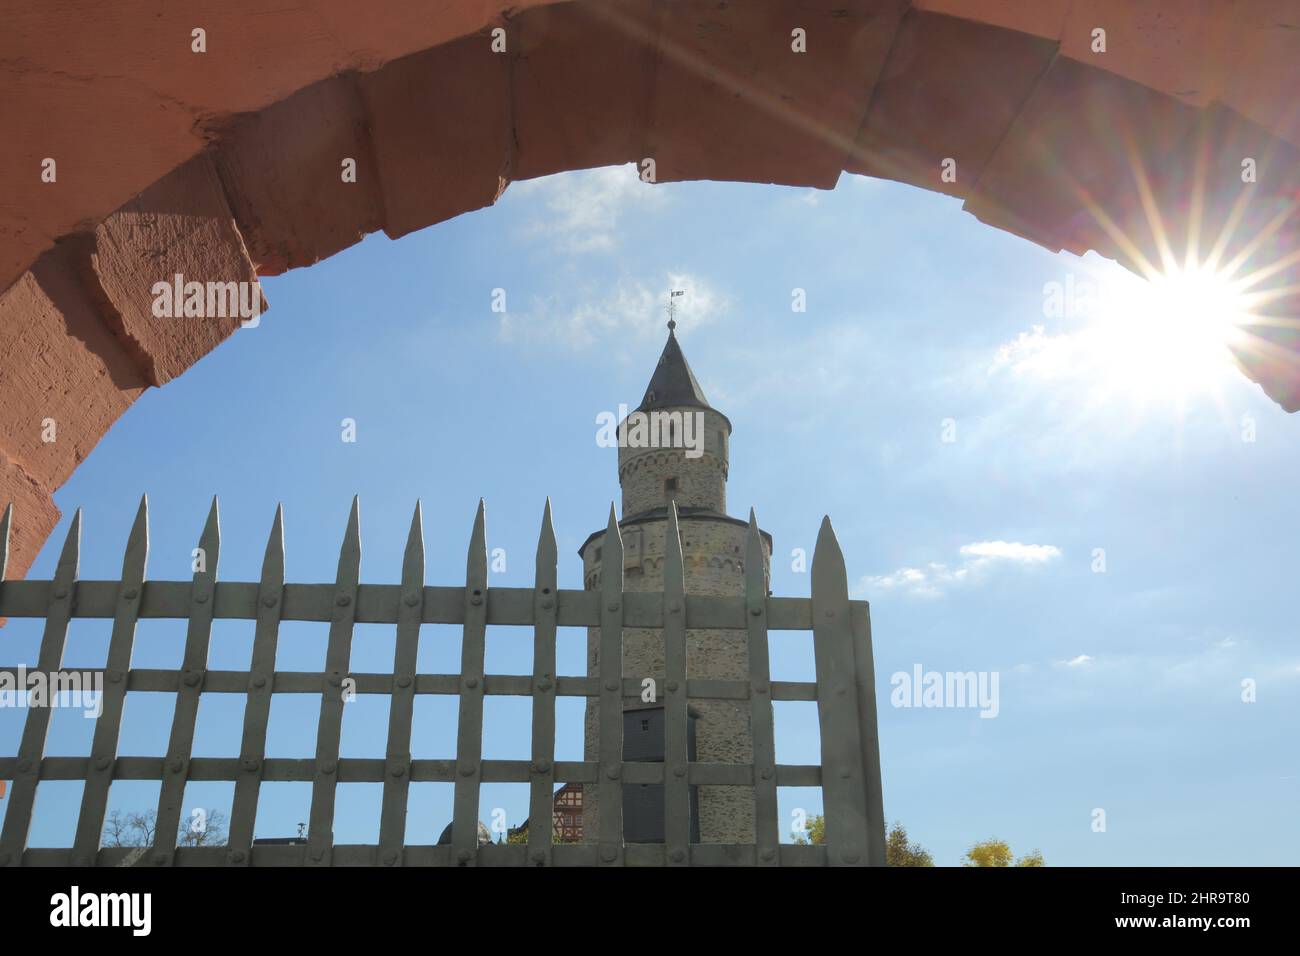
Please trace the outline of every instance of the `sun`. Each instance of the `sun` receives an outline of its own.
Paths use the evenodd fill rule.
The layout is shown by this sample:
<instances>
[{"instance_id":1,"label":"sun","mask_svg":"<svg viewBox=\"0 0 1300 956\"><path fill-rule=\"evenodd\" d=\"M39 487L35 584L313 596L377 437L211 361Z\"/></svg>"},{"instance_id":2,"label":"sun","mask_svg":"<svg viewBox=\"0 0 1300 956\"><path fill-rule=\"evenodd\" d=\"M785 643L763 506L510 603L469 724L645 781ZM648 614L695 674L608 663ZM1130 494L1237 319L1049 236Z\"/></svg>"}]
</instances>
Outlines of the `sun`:
<instances>
[{"instance_id":1,"label":"sun","mask_svg":"<svg viewBox=\"0 0 1300 956\"><path fill-rule=\"evenodd\" d=\"M1251 322L1250 298L1239 283L1208 267L1175 268L1144 278L1117 268L1102 280L1097 307L1086 331L1094 366L1099 373L1096 386L1106 393L1127 392L1144 401L1173 400L1183 402L1201 392L1218 396L1226 379L1238 370L1232 347L1243 345L1248 337L1245 328Z\"/></svg>"}]
</instances>

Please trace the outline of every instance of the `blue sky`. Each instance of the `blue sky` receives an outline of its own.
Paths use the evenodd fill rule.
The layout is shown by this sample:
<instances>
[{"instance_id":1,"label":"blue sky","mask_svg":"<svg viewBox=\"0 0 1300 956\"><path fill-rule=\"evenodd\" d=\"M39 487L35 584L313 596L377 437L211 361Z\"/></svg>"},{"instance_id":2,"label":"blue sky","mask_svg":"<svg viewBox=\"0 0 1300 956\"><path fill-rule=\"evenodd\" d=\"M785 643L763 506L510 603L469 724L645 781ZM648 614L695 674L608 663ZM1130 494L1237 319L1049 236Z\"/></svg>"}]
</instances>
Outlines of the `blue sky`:
<instances>
[{"instance_id":1,"label":"blue sky","mask_svg":"<svg viewBox=\"0 0 1300 956\"><path fill-rule=\"evenodd\" d=\"M872 600L886 813L949 866L976 840L995 835L1054 864L1294 864L1300 845L1293 814L1300 801L1300 653L1295 644L1294 476L1300 469L1300 418L1282 413L1234 369L1187 352L1138 302L1126 273L1101 258L1054 254L978 223L954 199L847 174L834 192L728 183L641 184L629 166L514 184L497 205L393 242L379 234L314 267L263 281L272 310L167 387L146 392L55 496L65 516L30 575L48 578L74 508L84 507L82 578L114 579L140 493L151 500L150 578L185 579L212 495L221 497L223 580L256 580L276 502L284 502L288 580L332 581L351 495L361 495L363 582L396 582L413 504L423 500L429 584L460 581L476 501L486 498L489 547L505 548L507 567L491 584L527 587L544 497L553 501L562 587L582 587L576 550L618 497L614 451L596 445L596 415L638 402L663 343L666 290L685 288L678 335L708 398L733 421L728 509L743 517L751 504L774 539L773 591L807 596L792 550L811 551L822 514L832 516L856 597ZM1000 712L891 707L891 674L923 670L997 672ZM312 756L317 700L284 694L272 708L271 755ZM162 754L173 704L164 695L131 695L121 753ZM205 694L195 755L237 755L243 699ZM485 757L527 757L528 702L489 697ZM32 845L70 844L80 784L42 784ZM341 786L335 840L373 843L378 829L379 784ZM265 786L257 836L290 836L307 816L309 784ZM387 702L364 698L345 709L344 756L383 756ZM453 698L421 698L414 756L451 757L456 733ZM778 705L778 760L817 762L813 705ZM407 840L432 843L451 816L448 787L416 784ZM280 668L320 669L326 625L291 624L282 629ZM177 666L184 622L145 622L133 666ZM530 673L528 632L505 628L489 635L489 672ZM810 638L774 634L773 668L777 679L813 679ZM102 665L110 622L74 621L66 666ZM247 668L252 622L220 622L210 667ZM424 629L421 671L454 672L460 655L456 628ZM391 669L392 628L358 627L353 670ZM39 622L11 620L0 636L3 663L35 662ZM87 753L93 722L56 711L50 753ZM1059 315L1048 305L1050 284L1089 284L1105 307ZM527 814L527 785L484 787L483 818L501 806L512 824ZM561 705L557 757L581 759L581 703ZM111 806L153 807L157 784L116 783ZM186 805L229 808L230 784L191 784ZM23 712L0 709L0 753L16 753ZM583 671L584 635L561 636L561 670ZM782 792L783 830L795 808L821 809L816 792ZM341 441L342 419L356 419L357 442ZM507 313L492 312L493 289L505 290ZM1256 681L1257 701L1242 702L1244 679ZM806 312L792 311L794 289L805 290ZM1094 832L1094 809L1106 811L1106 832Z\"/></svg>"}]
</instances>

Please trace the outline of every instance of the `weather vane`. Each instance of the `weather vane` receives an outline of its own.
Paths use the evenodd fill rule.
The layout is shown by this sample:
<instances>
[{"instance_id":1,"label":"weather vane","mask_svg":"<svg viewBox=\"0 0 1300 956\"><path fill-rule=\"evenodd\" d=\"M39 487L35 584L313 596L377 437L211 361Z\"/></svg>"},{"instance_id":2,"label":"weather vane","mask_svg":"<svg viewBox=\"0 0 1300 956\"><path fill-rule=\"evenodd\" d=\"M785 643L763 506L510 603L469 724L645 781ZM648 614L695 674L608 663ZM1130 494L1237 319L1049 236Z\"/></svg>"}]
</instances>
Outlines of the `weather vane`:
<instances>
[{"instance_id":1,"label":"weather vane","mask_svg":"<svg viewBox=\"0 0 1300 956\"><path fill-rule=\"evenodd\" d=\"M684 290L671 290L667 310L669 318L668 323L668 328L671 333L676 328L675 316L675 304L674 299L679 296L684 295Z\"/></svg>"}]
</instances>

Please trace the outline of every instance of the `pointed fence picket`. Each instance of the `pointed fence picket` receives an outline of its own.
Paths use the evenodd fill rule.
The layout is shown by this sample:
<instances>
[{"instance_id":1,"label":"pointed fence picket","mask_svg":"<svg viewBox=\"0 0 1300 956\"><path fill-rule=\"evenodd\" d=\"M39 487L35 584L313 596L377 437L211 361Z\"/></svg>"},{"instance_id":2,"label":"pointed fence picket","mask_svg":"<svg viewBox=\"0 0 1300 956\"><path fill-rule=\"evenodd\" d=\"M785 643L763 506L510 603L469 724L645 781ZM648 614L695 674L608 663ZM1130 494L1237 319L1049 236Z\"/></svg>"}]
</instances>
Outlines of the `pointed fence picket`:
<instances>
[{"instance_id":1,"label":"pointed fence picket","mask_svg":"<svg viewBox=\"0 0 1300 956\"><path fill-rule=\"evenodd\" d=\"M745 544L744 595L727 597L687 594L676 507L667 513L663 592L624 592L622 538L612 505L604 543L599 590L562 590L557 585L557 550L549 499L542 518L533 588L489 588L485 507L480 501L471 533L464 586L426 586L421 508L413 514L399 585L360 584L360 503L352 501L334 584L285 583L283 511L277 507L258 583L218 581L219 513L215 499L201 536L191 582L147 580L148 502L143 498L128 538L119 581L78 580L82 512L75 513L52 580L4 581L13 508L0 521L0 617L45 619L36 670L59 675L71 618L113 620L103 680L102 708L87 757L44 756L51 708L30 706L16 757L0 757L0 780L12 780L0 842L0 865L308 866L549 865L885 865L884 827L869 607L849 599L844 559L828 519L822 523L812 566L811 599L769 596L762 537L752 510ZM664 636L665 751L662 764L623 761L624 702L641 694L640 681L622 674L624 628L660 628ZM689 760L688 702L698 698L749 700L753 763L736 765ZM755 844L736 846L691 843L691 786L750 786L755 793ZM159 780L156 843L145 851L100 846L111 784L116 780ZM312 784L306 844L253 845L262 782L298 781ZM225 846L175 846L188 781L234 781L229 833ZM165 757L135 757L119 753L123 707L130 692L173 692L176 704ZM265 757L272 694L320 695L315 759ZM484 701L489 694L532 698L531 760L482 760ZM687 671L686 632L687 628L745 630L750 662L747 680L692 679ZM37 787L44 780L85 781L72 847L34 848L27 845ZM501 782L529 784L530 823L526 845L478 844L480 785ZM192 757L198 707L204 692L246 695L239 757ZM339 758L342 717L347 701L359 693L390 695L387 747L383 759ZM413 760L410 747L416 695L456 695L459 701L455 760ZM822 752L818 766L776 763L773 701L816 701ZM339 782L382 782L379 841L373 845L336 845L332 834ZM450 782L454 789L451 845L407 844L406 825L411 782ZM822 787L826 819L825 845L780 844L777 787ZM595 760L555 762L556 698L596 698L599 723ZM136 622L161 617L188 621L180 670L131 669ZM599 822L584 844L552 844L552 798L561 782L594 787ZM329 632L324 673L275 670L280 621L328 622ZM626 844L623 837L623 786L631 782L664 786L664 844ZM485 674L486 633L492 624L533 627L533 674L521 676ZM816 683L771 681L768 652L769 630L812 631ZM256 622L248 671L207 669L212 621L228 619ZM354 674L349 669L355 624L395 624L396 640L392 673ZM460 673L418 674L419 629L423 623L463 627ZM556 634L559 627L595 628L599 636L595 674L563 677L556 673ZM0 677L14 687L19 669L0 666Z\"/></svg>"}]
</instances>

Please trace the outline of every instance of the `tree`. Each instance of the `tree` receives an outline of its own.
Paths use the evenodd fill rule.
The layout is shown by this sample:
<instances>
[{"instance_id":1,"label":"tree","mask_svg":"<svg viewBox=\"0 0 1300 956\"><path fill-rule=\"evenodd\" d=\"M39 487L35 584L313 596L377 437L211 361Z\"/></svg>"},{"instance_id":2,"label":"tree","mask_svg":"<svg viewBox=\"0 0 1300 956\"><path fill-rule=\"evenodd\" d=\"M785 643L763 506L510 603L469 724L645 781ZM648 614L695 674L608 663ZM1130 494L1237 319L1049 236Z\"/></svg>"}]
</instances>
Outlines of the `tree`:
<instances>
[{"instance_id":1,"label":"tree","mask_svg":"<svg viewBox=\"0 0 1300 956\"><path fill-rule=\"evenodd\" d=\"M905 829L901 823L896 821L886 839L886 862L888 866L905 867L934 867L932 855L918 844L910 843Z\"/></svg>"},{"instance_id":2,"label":"tree","mask_svg":"<svg viewBox=\"0 0 1300 956\"><path fill-rule=\"evenodd\" d=\"M102 842L104 847L152 847L156 841L157 817L156 810L123 812L115 809L109 815L105 823ZM177 834L177 845L183 847L223 845L226 839L225 816L220 810L201 810L182 820Z\"/></svg>"},{"instance_id":3,"label":"tree","mask_svg":"<svg viewBox=\"0 0 1300 956\"><path fill-rule=\"evenodd\" d=\"M1036 849L1013 863L1013 854L1008 844L1004 841L992 838L976 844L967 851L963 865L969 867L1041 867L1045 865L1041 852Z\"/></svg>"},{"instance_id":4,"label":"tree","mask_svg":"<svg viewBox=\"0 0 1300 956\"><path fill-rule=\"evenodd\" d=\"M934 866L931 854L918 844L910 843L905 829L900 822L896 822L888 835L886 842L886 865L906 867L930 867ZM809 844L820 845L825 843L825 819L823 815L815 815L807 820L805 834L796 837L795 843L805 845Z\"/></svg>"}]
</instances>

